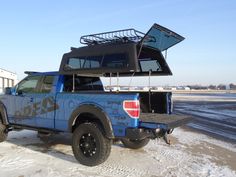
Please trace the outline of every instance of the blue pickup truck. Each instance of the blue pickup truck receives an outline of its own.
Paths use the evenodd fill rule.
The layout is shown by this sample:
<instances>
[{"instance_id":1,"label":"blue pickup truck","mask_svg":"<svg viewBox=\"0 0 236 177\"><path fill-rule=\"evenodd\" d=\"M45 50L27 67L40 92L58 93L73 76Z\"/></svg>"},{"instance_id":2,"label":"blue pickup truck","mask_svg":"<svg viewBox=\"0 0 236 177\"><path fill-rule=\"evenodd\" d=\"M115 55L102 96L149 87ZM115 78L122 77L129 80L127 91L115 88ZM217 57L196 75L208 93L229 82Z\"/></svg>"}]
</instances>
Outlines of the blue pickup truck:
<instances>
[{"instance_id":1,"label":"blue pickup truck","mask_svg":"<svg viewBox=\"0 0 236 177\"><path fill-rule=\"evenodd\" d=\"M154 24L147 34L134 30L132 35L132 29L109 32L109 34L117 34L111 39L102 37L108 33L102 33L91 35L81 37L81 43L87 43L86 47L74 48L68 53L63 55L59 71L53 72L25 72L28 76L21 81L13 88L6 88L5 94L0 96L0 142L6 141L9 130L27 129L37 131L41 134L47 134L65 132L72 133L72 147L75 158L82 164L89 166L93 166L103 163L108 157L111 150L111 145L114 140L121 140L125 147L135 149L144 147L151 139L164 137L168 144L167 134L169 134L177 127L186 123L189 119L188 117L173 115L172 110L173 106L171 98L171 92L154 92L150 90L146 92L139 92L131 91L121 92L105 91L102 83L100 77L144 76L161 75L170 75L172 74L161 52L184 39L175 33L159 25ZM168 44L157 44L156 33L166 36ZM174 41L170 41L172 37Z\"/></svg>"}]
</instances>

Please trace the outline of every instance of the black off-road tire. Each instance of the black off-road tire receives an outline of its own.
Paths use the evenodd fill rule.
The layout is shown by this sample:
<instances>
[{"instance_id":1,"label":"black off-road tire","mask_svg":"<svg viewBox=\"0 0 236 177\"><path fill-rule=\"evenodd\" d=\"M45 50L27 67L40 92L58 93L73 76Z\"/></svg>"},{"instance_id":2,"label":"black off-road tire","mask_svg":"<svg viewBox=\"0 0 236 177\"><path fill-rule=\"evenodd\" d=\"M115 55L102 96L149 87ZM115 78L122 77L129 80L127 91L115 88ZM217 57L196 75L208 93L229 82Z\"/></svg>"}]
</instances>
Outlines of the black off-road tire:
<instances>
[{"instance_id":1,"label":"black off-road tire","mask_svg":"<svg viewBox=\"0 0 236 177\"><path fill-rule=\"evenodd\" d=\"M0 121L0 142L3 142L7 139L8 133L5 132L6 128L6 126L1 123L1 119Z\"/></svg>"},{"instance_id":2,"label":"black off-road tire","mask_svg":"<svg viewBox=\"0 0 236 177\"><path fill-rule=\"evenodd\" d=\"M150 139L148 138L141 140L132 140L124 138L125 139L121 139L121 140L123 144L126 148L135 149L139 149L145 146L149 143Z\"/></svg>"},{"instance_id":3,"label":"black off-road tire","mask_svg":"<svg viewBox=\"0 0 236 177\"><path fill-rule=\"evenodd\" d=\"M95 166L100 164L107 160L110 154L112 141L105 137L99 125L95 123L83 123L76 128L73 134L72 141L72 149L75 157L79 163L88 166Z\"/></svg>"}]
</instances>

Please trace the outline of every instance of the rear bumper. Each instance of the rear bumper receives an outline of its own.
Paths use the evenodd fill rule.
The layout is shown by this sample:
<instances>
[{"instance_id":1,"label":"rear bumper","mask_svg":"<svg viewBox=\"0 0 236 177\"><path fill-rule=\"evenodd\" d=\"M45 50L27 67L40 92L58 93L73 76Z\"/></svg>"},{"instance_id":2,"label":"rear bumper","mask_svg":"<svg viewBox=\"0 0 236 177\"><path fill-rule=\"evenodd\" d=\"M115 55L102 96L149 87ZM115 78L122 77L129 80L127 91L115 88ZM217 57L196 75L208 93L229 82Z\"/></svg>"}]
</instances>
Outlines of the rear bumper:
<instances>
[{"instance_id":1,"label":"rear bumper","mask_svg":"<svg viewBox=\"0 0 236 177\"><path fill-rule=\"evenodd\" d=\"M155 133L153 133L157 130L153 129L139 128L127 128L126 131L126 138L133 140L143 140L141 139L152 138L150 139L156 138Z\"/></svg>"}]
</instances>

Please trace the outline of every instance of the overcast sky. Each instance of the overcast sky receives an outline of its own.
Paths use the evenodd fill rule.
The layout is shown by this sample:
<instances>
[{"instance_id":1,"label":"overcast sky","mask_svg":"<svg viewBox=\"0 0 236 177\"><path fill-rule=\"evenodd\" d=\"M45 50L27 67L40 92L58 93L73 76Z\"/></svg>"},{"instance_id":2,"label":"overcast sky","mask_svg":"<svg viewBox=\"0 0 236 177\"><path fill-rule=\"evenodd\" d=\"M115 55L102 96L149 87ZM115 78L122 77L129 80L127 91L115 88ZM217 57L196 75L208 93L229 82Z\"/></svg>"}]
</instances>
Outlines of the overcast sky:
<instances>
[{"instance_id":1,"label":"overcast sky","mask_svg":"<svg viewBox=\"0 0 236 177\"><path fill-rule=\"evenodd\" d=\"M200 0L196 1L182 0L141 0L129 1L125 0L113 1L104 0L94 1L90 1L69 0L65 1L53 0L20 0L10 0L8 1L0 1L0 68L6 69L17 73L19 80L26 76L22 73L26 70L47 71L58 70L63 53L68 52L71 46L77 47L81 45L79 41L81 35L133 27L141 31L146 32L153 23L157 23L170 29L178 33L186 38L184 41L169 49L167 61L174 75L171 77L158 77L152 78L152 85L172 85L236 83L236 0ZM132 81L138 84L148 83L147 79L137 79Z\"/></svg>"}]
</instances>

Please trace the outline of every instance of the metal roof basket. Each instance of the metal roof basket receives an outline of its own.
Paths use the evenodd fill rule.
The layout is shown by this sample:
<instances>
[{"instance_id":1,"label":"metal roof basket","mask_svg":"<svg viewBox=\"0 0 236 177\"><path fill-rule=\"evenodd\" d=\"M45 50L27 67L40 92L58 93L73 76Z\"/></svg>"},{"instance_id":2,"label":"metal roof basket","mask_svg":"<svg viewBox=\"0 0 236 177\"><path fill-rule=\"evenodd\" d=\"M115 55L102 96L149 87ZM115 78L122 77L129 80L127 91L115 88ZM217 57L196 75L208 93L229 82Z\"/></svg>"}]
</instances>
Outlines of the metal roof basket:
<instances>
[{"instance_id":1,"label":"metal roof basket","mask_svg":"<svg viewBox=\"0 0 236 177\"><path fill-rule=\"evenodd\" d=\"M145 34L141 32L131 28L131 29L120 30L108 32L93 34L89 35L85 35L80 38L80 42L81 44L90 45L102 44L109 43L120 43L133 42L137 42L141 41Z\"/></svg>"}]
</instances>

